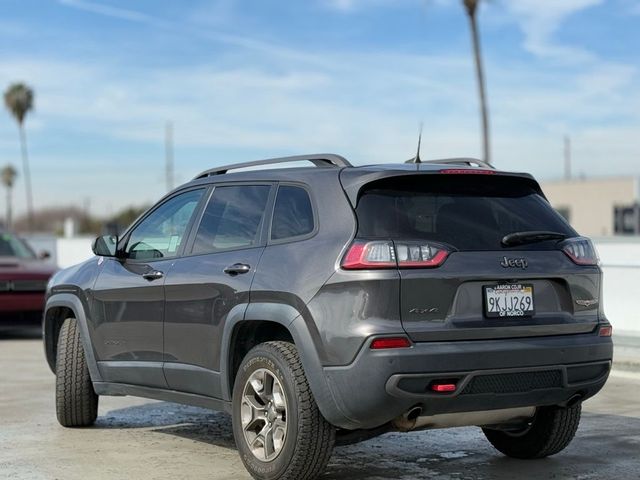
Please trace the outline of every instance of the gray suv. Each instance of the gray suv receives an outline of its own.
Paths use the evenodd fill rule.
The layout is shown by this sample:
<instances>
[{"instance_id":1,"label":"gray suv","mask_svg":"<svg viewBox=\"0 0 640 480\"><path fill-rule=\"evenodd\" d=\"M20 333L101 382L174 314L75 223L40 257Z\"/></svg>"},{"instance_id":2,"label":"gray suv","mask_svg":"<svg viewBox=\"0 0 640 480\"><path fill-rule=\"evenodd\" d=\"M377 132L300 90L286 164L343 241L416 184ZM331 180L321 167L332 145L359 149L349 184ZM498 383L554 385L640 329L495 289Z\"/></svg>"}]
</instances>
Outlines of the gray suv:
<instances>
[{"instance_id":1,"label":"gray suv","mask_svg":"<svg viewBox=\"0 0 640 480\"><path fill-rule=\"evenodd\" d=\"M323 472L335 444L354 443L386 432L473 425L481 427L490 443L507 456L526 459L555 455L567 446L578 428L582 402L600 391L609 375L612 357L611 327L601 306L602 275L592 242L576 233L549 204L531 175L498 171L477 160L461 159L354 167L341 156L325 154L267 160L209 170L164 197L119 237L100 237L94 244L95 258L57 273L49 284L44 319L44 341L47 361L56 375L56 414L62 426L79 427L95 423L99 395L132 395L205 407L231 413L237 447L246 468L257 479L314 479ZM312 162L312 168L287 165L280 169L254 167L300 161Z\"/></svg>"}]
</instances>

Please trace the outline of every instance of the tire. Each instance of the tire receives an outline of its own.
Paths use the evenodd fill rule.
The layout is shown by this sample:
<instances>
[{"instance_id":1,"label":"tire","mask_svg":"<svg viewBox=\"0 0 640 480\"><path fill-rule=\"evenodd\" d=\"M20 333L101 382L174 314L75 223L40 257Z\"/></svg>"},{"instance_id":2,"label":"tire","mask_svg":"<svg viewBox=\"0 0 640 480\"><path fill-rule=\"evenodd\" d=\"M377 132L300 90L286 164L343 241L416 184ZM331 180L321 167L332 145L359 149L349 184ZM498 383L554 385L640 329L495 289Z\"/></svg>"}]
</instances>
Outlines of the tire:
<instances>
[{"instance_id":1,"label":"tire","mask_svg":"<svg viewBox=\"0 0 640 480\"><path fill-rule=\"evenodd\" d=\"M58 340L56 362L56 411L58 422L65 427L83 427L92 425L97 418L98 404L98 397L93 388L77 322L74 318L68 318L63 323Z\"/></svg>"},{"instance_id":2,"label":"tire","mask_svg":"<svg viewBox=\"0 0 640 480\"><path fill-rule=\"evenodd\" d=\"M567 447L572 440L577 430L581 415L581 403L568 408L552 407L542 407L538 409L532 422L528 428L521 432L511 432L488 429L483 429L485 436L496 449L508 456L521 459L533 459L547 457L558 453Z\"/></svg>"},{"instance_id":3,"label":"tire","mask_svg":"<svg viewBox=\"0 0 640 480\"><path fill-rule=\"evenodd\" d=\"M256 346L245 356L239 368L234 385L232 405L233 429L236 444L245 467L254 478L260 480L314 480L323 472L330 458L335 442L335 428L326 421L318 409L307 380L296 348L293 344L282 341L271 341ZM271 431L271 449L265 446L270 443L262 441L270 434L260 435L264 431ZM264 415L250 405L265 406Z\"/></svg>"}]
</instances>

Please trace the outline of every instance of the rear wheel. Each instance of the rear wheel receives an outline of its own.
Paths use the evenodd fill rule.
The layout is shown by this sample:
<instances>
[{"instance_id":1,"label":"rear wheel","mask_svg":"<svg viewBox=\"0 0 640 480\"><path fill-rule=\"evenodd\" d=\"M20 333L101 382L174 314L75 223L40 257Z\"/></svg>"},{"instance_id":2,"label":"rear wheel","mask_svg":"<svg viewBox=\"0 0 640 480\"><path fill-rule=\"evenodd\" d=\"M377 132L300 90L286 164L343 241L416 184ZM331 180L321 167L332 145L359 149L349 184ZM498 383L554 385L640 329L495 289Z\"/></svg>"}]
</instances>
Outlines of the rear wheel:
<instances>
[{"instance_id":1,"label":"rear wheel","mask_svg":"<svg viewBox=\"0 0 640 480\"><path fill-rule=\"evenodd\" d=\"M87 365L84 349L82 345L80 333L76 319L68 318L63 323L58 339L56 363L56 407L57 419L62 426L69 427L80 427L92 425L96 421L98 408L98 396L94 391Z\"/></svg>"},{"instance_id":2,"label":"rear wheel","mask_svg":"<svg viewBox=\"0 0 640 480\"><path fill-rule=\"evenodd\" d=\"M233 396L233 428L235 440L244 465L252 476L259 480L311 480L317 478L324 470L330 458L335 441L335 428L326 421L318 409L310 389L295 346L289 342L273 341L256 346L248 353L240 366L235 382Z\"/></svg>"},{"instance_id":3,"label":"rear wheel","mask_svg":"<svg viewBox=\"0 0 640 480\"><path fill-rule=\"evenodd\" d=\"M581 415L581 403L568 408L552 407L540 407L529 426L523 430L511 432L499 430L483 429L484 434L492 445L501 452L508 456L523 459L530 459L541 458L553 455L561 451L569 445L577 430Z\"/></svg>"}]
</instances>

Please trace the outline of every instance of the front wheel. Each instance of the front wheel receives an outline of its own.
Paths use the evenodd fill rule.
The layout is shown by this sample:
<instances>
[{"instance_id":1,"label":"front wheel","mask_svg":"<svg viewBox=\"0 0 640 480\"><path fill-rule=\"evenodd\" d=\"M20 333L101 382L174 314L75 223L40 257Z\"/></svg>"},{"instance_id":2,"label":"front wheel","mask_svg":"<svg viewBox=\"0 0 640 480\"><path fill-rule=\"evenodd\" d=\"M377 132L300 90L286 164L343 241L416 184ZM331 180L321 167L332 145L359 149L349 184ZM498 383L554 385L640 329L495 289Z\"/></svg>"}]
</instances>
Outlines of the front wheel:
<instances>
[{"instance_id":1,"label":"front wheel","mask_svg":"<svg viewBox=\"0 0 640 480\"><path fill-rule=\"evenodd\" d=\"M273 341L258 345L249 352L241 363L234 385L232 411L234 436L242 461L251 475L258 480L313 480L323 472L330 458L335 441L335 428L326 421L318 409L306 378L296 347L291 342Z\"/></svg>"},{"instance_id":2,"label":"front wheel","mask_svg":"<svg viewBox=\"0 0 640 480\"><path fill-rule=\"evenodd\" d=\"M94 391L88 368L77 319L69 318L64 321L60 331L57 346L56 369L56 407L57 419L62 426L69 427L80 427L93 425L97 417L98 407L98 396Z\"/></svg>"},{"instance_id":3,"label":"front wheel","mask_svg":"<svg viewBox=\"0 0 640 480\"><path fill-rule=\"evenodd\" d=\"M581 415L581 403L568 408L554 407L540 407L529 425L524 430L512 432L488 429L483 429L484 434L492 445L501 452L508 456L521 459L530 459L541 458L553 455L561 451L569 445L577 430Z\"/></svg>"}]
</instances>

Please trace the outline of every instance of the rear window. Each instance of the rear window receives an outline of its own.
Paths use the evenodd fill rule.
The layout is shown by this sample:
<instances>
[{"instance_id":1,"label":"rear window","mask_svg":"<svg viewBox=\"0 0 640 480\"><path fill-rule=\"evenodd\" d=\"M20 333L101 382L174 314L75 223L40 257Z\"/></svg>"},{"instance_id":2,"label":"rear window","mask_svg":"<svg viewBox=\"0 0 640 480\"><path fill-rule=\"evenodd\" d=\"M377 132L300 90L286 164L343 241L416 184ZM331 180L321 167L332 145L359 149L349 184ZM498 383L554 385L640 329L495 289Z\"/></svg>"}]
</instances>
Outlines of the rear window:
<instances>
[{"instance_id":1,"label":"rear window","mask_svg":"<svg viewBox=\"0 0 640 480\"><path fill-rule=\"evenodd\" d=\"M364 187L357 204L358 238L420 239L448 244L462 251L485 250L503 250L501 239L509 233L540 230L558 232L570 236L576 236L575 232L541 195L533 182L523 178L479 175L439 175L435 174L392 178L374 182ZM552 249L556 240L518 246L509 249Z\"/></svg>"}]
</instances>

